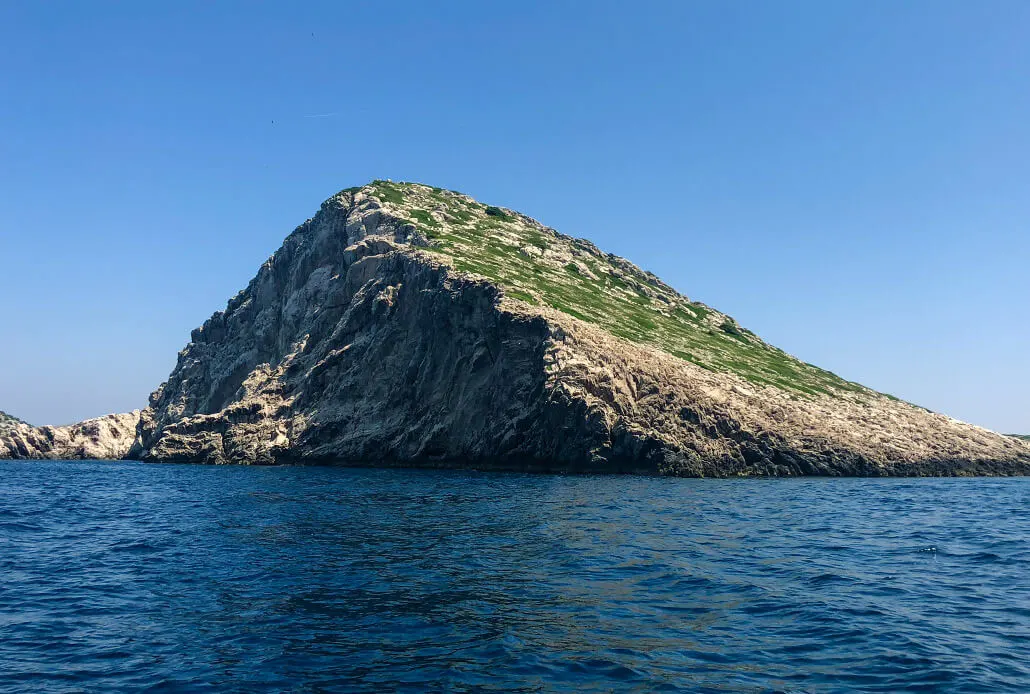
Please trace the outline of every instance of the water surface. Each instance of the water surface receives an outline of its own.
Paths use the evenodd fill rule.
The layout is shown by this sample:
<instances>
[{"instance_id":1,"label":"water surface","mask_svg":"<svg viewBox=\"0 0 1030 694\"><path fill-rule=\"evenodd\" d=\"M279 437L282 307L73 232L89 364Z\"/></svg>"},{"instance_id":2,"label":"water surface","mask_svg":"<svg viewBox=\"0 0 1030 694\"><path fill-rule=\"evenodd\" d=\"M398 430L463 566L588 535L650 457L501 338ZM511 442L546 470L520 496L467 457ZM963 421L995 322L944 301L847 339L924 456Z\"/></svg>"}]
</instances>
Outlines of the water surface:
<instances>
[{"instance_id":1,"label":"water surface","mask_svg":"<svg viewBox=\"0 0 1030 694\"><path fill-rule=\"evenodd\" d=\"M1030 691L1030 479L750 480L728 481L357 469L206 467L128 463L0 461L0 690L5 692L154 691L631 691L782 692Z\"/></svg>"}]
</instances>

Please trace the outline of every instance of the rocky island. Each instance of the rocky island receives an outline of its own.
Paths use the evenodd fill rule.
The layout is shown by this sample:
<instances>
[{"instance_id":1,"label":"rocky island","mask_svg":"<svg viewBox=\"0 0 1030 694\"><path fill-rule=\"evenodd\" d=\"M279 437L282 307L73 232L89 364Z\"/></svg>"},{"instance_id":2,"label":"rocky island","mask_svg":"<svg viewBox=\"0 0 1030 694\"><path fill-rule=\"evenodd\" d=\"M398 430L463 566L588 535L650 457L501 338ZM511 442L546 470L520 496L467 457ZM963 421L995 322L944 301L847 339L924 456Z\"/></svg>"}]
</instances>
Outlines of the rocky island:
<instances>
[{"instance_id":1,"label":"rocky island","mask_svg":"<svg viewBox=\"0 0 1030 694\"><path fill-rule=\"evenodd\" d=\"M67 427L36 427L0 417L0 458L129 458L147 461L244 464L331 463L698 476L779 475L961 475L1030 473L1030 444L917 407L839 377L773 347L723 313L682 295L648 272L585 241L565 236L513 210L487 206L459 193L419 184L380 181L337 193L291 234L246 287L193 333L171 374L142 411L100 418Z\"/></svg>"}]
</instances>

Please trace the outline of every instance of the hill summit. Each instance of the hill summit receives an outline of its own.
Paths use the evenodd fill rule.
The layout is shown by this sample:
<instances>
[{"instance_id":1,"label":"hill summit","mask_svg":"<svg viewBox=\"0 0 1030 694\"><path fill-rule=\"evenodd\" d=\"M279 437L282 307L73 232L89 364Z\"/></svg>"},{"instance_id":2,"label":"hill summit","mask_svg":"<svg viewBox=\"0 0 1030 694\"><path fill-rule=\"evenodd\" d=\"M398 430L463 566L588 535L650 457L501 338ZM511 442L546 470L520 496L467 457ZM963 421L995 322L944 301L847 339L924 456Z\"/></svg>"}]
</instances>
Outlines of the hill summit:
<instances>
[{"instance_id":1,"label":"hill summit","mask_svg":"<svg viewBox=\"0 0 1030 694\"><path fill-rule=\"evenodd\" d=\"M0 434L6 433L6 432L15 428L16 426L25 424L25 422L2 411L0 411Z\"/></svg>"},{"instance_id":2,"label":"hill summit","mask_svg":"<svg viewBox=\"0 0 1030 694\"><path fill-rule=\"evenodd\" d=\"M479 468L646 473L696 476L825 474L829 475L1022 474L1030 473L1030 445L896 400L799 360L770 345L723 313L683 296L654 276L586 241L565 236L513 210L485 205L456 192L419 184L377 181L336 194L290 235L244 290L194 332L169 378L151 396L131 438L124 441L125 456L144 460L218 463L339 462L374 465L470 466Z\"/></svg>"}]
</instances>

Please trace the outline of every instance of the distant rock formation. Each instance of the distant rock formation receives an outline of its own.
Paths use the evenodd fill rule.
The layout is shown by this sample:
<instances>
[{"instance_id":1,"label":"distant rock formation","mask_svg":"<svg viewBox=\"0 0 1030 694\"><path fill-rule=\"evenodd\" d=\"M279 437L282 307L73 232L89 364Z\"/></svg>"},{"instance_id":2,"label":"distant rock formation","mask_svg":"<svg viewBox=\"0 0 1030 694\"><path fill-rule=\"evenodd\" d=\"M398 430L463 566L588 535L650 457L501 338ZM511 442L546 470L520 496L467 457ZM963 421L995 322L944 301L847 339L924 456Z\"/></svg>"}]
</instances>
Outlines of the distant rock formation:
<instances>
[{"instance_id":1,"label":"distant rock formation","mask_svg":"<svg viewBox=\"0 0 1030 694\"><path fill-rule=\"evenodd\" d=\"M120 459L126 456L133 442L140 417L140 410L129 413L108 415L65 426L50 426L34 427L8 416L7 423L0 421L0 458L57 459Z\"/></svg>"},{"instance_id":2,"label":"distant rock formation","mask_svg":"<svg viewBox=\"0 0 1030 694\"><path fill-rule=\"evenodd\" d=\"M696 476L767 475L949 475L1030 473L1030 445L899 401L801 361L767 344L727 315L684 297L653 275L584 241L564 236L512 210L485 206L461 194L421 185L379 181L332 196L315 216L296 229L244 290L193 333L167 382L151 395L149 408L116 420L126 426L138 419L131 448L115 433L107 450L150 461L262 464L287 462L638 473ZM9 435L0 435L11 456L38 448L11 446Z\"/></svg>"}]
</instances>

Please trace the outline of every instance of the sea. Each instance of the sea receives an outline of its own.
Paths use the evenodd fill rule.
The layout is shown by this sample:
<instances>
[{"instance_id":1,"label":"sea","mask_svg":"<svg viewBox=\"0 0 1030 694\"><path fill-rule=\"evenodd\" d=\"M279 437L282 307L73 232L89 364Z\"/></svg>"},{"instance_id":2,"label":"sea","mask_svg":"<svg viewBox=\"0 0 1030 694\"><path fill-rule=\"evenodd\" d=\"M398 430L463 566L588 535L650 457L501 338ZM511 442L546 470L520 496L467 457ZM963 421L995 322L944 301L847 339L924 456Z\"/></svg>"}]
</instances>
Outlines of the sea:
<instances>
[{"instance_id":1,"label":"sea","mask_svg":"<svg viewBox=\"0 0 1030 694\"><path fill-rule=\"evenodd\" d=\"M0 466L0 692L989 692L1030 692L1030 479L686 479L324 467L220 467L112 462L2 462Z\"/></svg>"}]
</instances>

